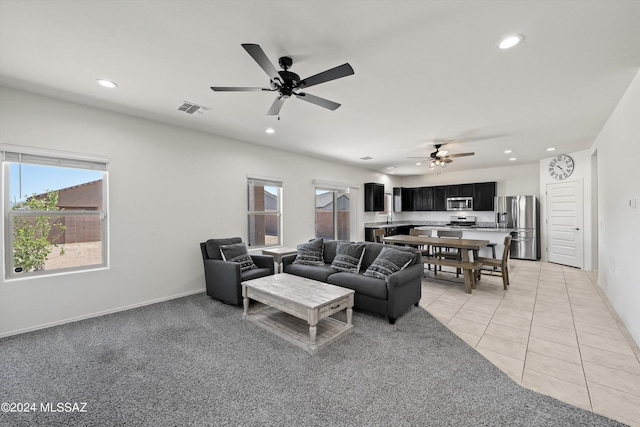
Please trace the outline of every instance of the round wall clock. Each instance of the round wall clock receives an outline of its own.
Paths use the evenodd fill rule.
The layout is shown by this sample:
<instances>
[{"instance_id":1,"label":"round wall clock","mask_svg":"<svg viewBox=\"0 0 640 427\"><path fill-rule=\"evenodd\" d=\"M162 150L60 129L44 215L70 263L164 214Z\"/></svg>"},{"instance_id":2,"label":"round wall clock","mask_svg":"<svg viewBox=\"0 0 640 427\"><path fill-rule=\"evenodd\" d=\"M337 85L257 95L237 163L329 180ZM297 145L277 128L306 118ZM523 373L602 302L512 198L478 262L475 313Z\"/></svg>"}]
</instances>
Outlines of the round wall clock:
<instances>
[{"instance_id":1,"label":"round wall clock","mask_svg":"<svg viewBox=\"0 0 640 427\"><path fill-rule=\"evenodd\" d=\"M558 155L550 161L548 170L551 177L555 178L557 180L563 180L569 177L572 173L574 169L574 161L570 156L566 155Z\"/></svg>"}]
</instances>

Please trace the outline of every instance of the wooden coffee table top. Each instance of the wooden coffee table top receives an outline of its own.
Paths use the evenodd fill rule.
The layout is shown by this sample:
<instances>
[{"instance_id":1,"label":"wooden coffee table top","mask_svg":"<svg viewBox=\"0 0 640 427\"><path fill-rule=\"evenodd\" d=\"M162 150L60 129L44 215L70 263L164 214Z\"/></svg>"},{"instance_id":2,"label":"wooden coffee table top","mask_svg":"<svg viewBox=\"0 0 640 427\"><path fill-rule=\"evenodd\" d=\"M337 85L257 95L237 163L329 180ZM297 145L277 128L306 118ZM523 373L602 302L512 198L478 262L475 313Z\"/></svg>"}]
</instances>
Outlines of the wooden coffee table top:
<instances>
[{"instance_id":1,"label":"wooden coffee table top","mask_svg":"<svg viewBox=\"0 0 640 427\"><path fill-rule=\"evenodd\" d=\"M286 273L281 273L242 282L244 286L273 295L285 300L289 300L311 308L315 308L341 298L355 292L352 290Z\"/></svg>"}]
</instances>

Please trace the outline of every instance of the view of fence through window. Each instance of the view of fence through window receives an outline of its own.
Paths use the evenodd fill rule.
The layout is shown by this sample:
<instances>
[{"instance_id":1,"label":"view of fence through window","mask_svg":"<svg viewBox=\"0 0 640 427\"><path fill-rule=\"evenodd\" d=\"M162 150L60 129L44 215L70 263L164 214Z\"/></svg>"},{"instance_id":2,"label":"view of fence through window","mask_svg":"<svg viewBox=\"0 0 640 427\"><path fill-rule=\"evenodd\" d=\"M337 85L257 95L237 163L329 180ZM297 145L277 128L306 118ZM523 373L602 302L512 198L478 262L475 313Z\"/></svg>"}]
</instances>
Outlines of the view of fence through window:
<instances>
[{"instance_id":1,"label":"view of fence through window","mask_svg":"<svg viewBox=\"0 0 640 427\"><path fill-rule=\"evenodd\" d=\"M321 237L334 240L350 240L350 194L344 191L317 188L315 197L316 201L316 238Z\"/></svg>"},{"instance_id":2,"label":"view of fence through window","mask_svg":"<svg viewBox=\"0 0 640 427\"><path fill-rule=\"evenodd\" d=\"M257 247L276 246L281 245L281 234L280 230L281 216L281 196L282 184L279 182L248 178L248 245Z\"/></svg>"},{"instance_id":3,"label":"view of fence through window","mask_svg":"<svg viewBox=\"0 0 640 427\"><path fill-rule=\"evenodd\" d=\"M10 190L4 205L8 206L9 236L6 240L8 257L7 262L9 276L34 272L50 272L65 269L81 269L85 267L105 265L104 224L105 219L103 189L105 174L102 170L90 170L74 167L69 168L19 162L6 162Z\"/></svg>"}]
</instances>

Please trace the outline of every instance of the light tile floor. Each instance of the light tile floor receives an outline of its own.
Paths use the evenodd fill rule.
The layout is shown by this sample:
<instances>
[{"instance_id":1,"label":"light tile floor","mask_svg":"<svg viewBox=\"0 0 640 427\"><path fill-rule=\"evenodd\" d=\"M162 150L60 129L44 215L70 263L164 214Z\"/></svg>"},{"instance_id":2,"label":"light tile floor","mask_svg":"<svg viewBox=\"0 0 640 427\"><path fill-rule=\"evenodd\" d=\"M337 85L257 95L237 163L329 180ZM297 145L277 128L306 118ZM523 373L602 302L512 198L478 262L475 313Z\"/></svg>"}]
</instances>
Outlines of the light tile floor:
<instances>
[{"instance_id":1,"label":"light tile floor","mask_svg":"<svg viewBox=\"0 0 640 427\"><path fill-rule=\"evenodd\" d=\"M423 292L420 305L472 347L522 386L630 425L640 427L640 351L602 292L596 284L597 277L594 273L544 262L510 260L510 289L504 291L501 277L484 275L472 294L465 294L462 278L456 279L455 274L439 273L436 280L429 271L423 280Z\"/></svg>"}]
</instances>

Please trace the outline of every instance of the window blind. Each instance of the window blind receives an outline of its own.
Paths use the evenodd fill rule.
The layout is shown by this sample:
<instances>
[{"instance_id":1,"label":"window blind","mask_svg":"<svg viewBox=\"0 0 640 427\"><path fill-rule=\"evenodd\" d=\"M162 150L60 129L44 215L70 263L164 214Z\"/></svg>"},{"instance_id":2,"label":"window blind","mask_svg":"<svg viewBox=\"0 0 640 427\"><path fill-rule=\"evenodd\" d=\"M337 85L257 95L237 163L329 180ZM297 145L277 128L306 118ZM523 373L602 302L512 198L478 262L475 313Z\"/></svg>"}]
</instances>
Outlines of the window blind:
<instances>
[{"instance_id":1,"label":"window blind","mask_svg":"<svg viewBox=\"0 0 640 427\"><path fill-rule=\"evenodd\" d=\"M106 171L108 162L104 159L100 159L65 153L60 153L60 155L53 155L7 150L2 150L2 161L27 164L83 169L102 171Z\"/></svg>"}]
</instances>

